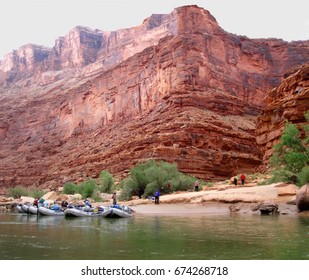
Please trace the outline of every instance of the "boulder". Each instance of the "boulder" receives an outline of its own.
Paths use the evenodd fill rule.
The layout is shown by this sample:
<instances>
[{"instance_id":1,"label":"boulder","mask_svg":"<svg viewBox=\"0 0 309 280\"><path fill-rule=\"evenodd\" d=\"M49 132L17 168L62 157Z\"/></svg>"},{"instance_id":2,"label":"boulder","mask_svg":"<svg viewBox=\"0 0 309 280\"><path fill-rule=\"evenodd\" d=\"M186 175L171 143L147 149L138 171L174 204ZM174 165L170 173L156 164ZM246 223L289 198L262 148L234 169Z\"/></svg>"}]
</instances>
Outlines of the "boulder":
<instances>
[{"instance_id":1,"label":"boulder","mask_svg":"<svg viewBox=\"0 0 309 280\"><path fill-rule=\"evenodd\" d=\"M299 211L304 211L309 210L309 184L307 184L303 186L298 190L297 189L296 196L296 204Z\"/></svg>"},{"instance_id":2,"label":"boulder","mask_svg":"<svg viewBox=\"0 0 309 280\"><path fill-rule=\"evenodd\" d=\"M69 198L69 196L65 194L59 194L57 197L56 201L67 201Z\"/></svg>"},{"instance_id":3,"label":"boulder","mask_svg":"<svg viewBox=\"0 0 309 280\"><path fill-rule=\"evenodd\" d=\"M229 208L230 212L237 212L241 210L241 206L237 205L230 205Z\"/></svg>"},{"instance_id":4,"label":"boulder","mask_svg":"<svg viewBox=\"0 0 309 280\"><path fill-rule=\"evenodd\" d=\"M69 201L78 201L82 200L82 195L80 194L75 194L70 196L69 197Z\"/></svg>"},{"instance_id":5,"label":"boulder","mask_svg":"<svg viewBox=\"0 0 309 280\"><path fill-rule=\"evenodd\" d=\"M2 197L1 195L0 199L0 203L4 203L13 201L14 199L12 197L6 198L8 197Z\"/></svg>"},{"instance_id":6,"label":"boulder","mask_svg":"<svg viewBox=\"0 0 309 280\"><path fill-rule=\"evenodd\" d=\"M34 198L32 197L21 196L20 203L22 204L29 203L33 203L34 202Z\"/></svg>"},{"instance_id":7,"label":"boulder","mask_svg":"<svg viewBox=\"0 0 309 280\"><path fill-rule=\"evenodd\" d=\"M282 184L277 186L275 187L277 187L278 195L279 197L286 196L293 196L295 195L297 190L298 190L297 186L296 186L293 184Z\"/></svg>"},{"instance_id":8,"label":"boulder","mask_svg":"<svg viewBox=\"0 0 309 280\"><path fill-rule=\"evenodd\" d=\"M278 204L275 203L271 201L266 201L268 202L264 202L260 204L259 209L262 215L274 214L278 213Z\"/></svg>"},{"instance_id":9,"label":"boulder","mask_svg":"<svg viewBox=\"0 0 309 280\"><path fill-rule=\"evenodd\" d=\"M42 197L46 200L51 200L55 201L57 197L57 193L55 191L51 191L47 193Z\"/></svg>"}]
</instances>

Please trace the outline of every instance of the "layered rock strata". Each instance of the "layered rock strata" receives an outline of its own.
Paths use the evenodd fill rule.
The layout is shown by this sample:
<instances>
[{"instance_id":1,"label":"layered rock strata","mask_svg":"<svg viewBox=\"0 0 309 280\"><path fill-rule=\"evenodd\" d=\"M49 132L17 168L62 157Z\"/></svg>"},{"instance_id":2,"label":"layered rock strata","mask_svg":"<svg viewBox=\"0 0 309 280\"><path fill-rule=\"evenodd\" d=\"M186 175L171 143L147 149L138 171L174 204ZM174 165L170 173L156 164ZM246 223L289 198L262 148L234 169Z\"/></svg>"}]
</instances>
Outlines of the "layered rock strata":
<instances>
[{"instance_id":1,"label":"layered rock strata","mask_svg":"<svg viewBox=\"0 0 309 280\"><path fill-rule=\"evenodd\" d=\"M303 64L309 59L309 41L288 43L277 39L253 40L228 33L221 29L209 12L195 6L176 8L170 15L153 15L138 27L111 32L92 31L84 28L76 28L66 36L57 40L55 47L42 52L28 51L21 55L14 54L0 62L1 97L0 95L0 185L4 187L20 185L58 187L68 180L77 181L90 177L97 177L104 168L119 177L124 177L136 163L150 159L161 159L176 163L181 171L209 180L223 179L239 172L251 171L261 163L262 154L255 141L255 120L264 105L263 99L267 90L279 84L280 78L289 68Z\"/></svg>"},{"instance_id":2,"label":"layered rock strata","mask_svg":"<svg viewBox=\"0 0 309 280\"><path fill-rule=\"evenodd\" d=\"M263 161L266 167L271 154L272 155L273 145L279 142L287 121L298 125L299 130L303 132L303 125L307 122L304 115L309 109L309 63L301 67L293 69L285 74L284 78L280 85L269 92L265 98L266 106L262 113L259 117L257 123L257 142L263 152Z\"/></svg>"}]
</instances>

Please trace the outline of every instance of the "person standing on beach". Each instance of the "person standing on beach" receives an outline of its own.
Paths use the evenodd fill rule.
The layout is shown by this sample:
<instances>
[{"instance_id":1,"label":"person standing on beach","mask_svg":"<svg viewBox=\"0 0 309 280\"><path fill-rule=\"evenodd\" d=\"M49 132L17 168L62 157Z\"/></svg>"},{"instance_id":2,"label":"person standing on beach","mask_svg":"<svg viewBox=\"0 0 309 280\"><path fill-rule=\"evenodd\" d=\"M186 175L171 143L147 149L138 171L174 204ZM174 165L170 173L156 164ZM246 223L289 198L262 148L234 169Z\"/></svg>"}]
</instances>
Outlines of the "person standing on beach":
<instances>
[{"instance_id":1,"label":"person standing on beach","mask_svg":"<svg viewBox=\"0 0 309 280\"><path fill-rule=\"evenodd\" d=\"M198 191L199 185L199 184L198 180L196 180L194 185L195 189L195 191Z\"/></svg>"},{"instance_id":2,"label":"person standing on beach","mask_svg":"<svg viewBox=\"0 0 309 280\"><path fill-rule=\"evenodd\" d=\"M112 197L113 203L113 205L116 205L117 204L117 200L116 193L113 193Z\"/></svg>"},{"instance_id":3,"label":"person standing on beach","mask_svg":"<svg viewBox=\"0 0 309 280\"><path fill-rule=\"evenodd\" d=\"M237 186L237 178L235 176L233 180L234 181L234 185Z\"/></svg>"},{"instance_id":4,"label":"person standing on beach","mask_svg":"<svg viewBox=\"0 0 309 280\"><path fill-rule=\"evenodd\" d=\"M158 189L155 194L155 204L159 204L160 191Z\"/></svg>"},{"instance_id":5,"label":"person standing on beach","mask_svg":"<svg viewBox=\"0 0 309 280\"><path fill-rule=\"evenodd\" d=\"M172 183L168 182L167 186L168 194L170 192L171 188L171 184Z\"/></svg>"},{"instance_id":6,"label":"person standing on beach","mask_svg":"<svg viewBox=\"0 0 309 280\"><path fill-rule=\"evenodd\" d=\"M241 180L241 184L244 185L245 179L245 175L242 173L240 177Z\"/></svg>"}]
</instances>

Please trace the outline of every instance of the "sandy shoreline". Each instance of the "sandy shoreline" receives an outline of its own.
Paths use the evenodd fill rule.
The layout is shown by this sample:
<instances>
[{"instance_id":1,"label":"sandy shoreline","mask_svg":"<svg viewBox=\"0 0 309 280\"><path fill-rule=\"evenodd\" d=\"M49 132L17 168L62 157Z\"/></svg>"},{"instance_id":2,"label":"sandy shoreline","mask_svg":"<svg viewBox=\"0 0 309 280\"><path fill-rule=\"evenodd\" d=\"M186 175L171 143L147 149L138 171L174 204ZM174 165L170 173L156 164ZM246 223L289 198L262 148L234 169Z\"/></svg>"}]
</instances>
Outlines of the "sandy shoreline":
<instances>
[{"instance_id":1,"label":"sandy shoreline","mask_svg":"<svg viewBox=\"0 0 309 280\"><path fill-rule=\"evenodd\" d=\"M260 186L251 183L244 186L236 186L229 184L218 184L213 187L204 187L199 192L189 191L177 192L160 196L160 204L156 205L153 200L145 199L135 199L128 201L118 201L119 204L125 204L134 210L137 215L216 215L245 214L253 215L261 213L257 209L260 204L268 202L275 203L278 207L279 213L287 215L298 215L298 210L295 201L297 186L290 184L280 183ZM25 203L30 198L24 197L23 199L11 201L11 200L2 202L1 206L5 211L9 211L10 205L14 204ZM104 202L93 202L93 206L97 207L101 205L108 206L111 202L109 196ZM52 202L62 195L51 191Z\"/></svg>"},{"instance_id":2,"label":"sandy shoreline","mask_svg":"<svg viewBox=\"0 0 309 280\"><path fill-rule=\"evenodd\" d=\"M234 187L230 185L220 185L213 188L208 188L198 192L182 192L164 195L160 197L160 205L155 205L153 201L145 199L139 199L130 201L125 204L129 206L138 214L143 215L228 215L232 213L247 214L261 214L255 208L261 203L270 201L277 204L279 208L279 213L287 215L295 215L299 213L294 202L297 187L290 184L279 183L275 184L262 186L252 185Z\"/></svg>"},{"instance_id":3,"label":"sandy shoreline","mask_svg":"<svg viewBox=\"0 0 309 280\"><path fill-rule=\"evenodd\" d=\"M260 211L253 208L258 204L250 203L239 203L235 204L215 203L211 203L202 205L196 204L161 204L157 205L153 204L148 204L134 205L129 207L134 210L136 215L149 215L170 216L205 215L226 215L237 214L256 215L260 215ZM279 203L279 213L285 215L297 215L298 211L296 205L292 205L284 203Z\"/></svg>"}]
</instances>

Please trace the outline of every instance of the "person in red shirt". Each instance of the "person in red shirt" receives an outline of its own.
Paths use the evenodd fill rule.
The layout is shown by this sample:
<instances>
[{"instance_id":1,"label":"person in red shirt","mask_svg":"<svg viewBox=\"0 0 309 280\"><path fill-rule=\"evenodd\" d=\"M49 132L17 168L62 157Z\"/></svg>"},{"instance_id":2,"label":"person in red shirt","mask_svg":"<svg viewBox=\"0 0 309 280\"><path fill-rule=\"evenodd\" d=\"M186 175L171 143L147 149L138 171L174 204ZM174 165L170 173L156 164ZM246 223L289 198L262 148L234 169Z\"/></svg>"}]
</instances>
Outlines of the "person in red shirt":
<instances>
[{"instance_id":1,"label":"person in red shirt","mask_svg":"<svg viewBox=\"0 0 309 280\"><path fill-rule=\"evenodd\" d=\"M245 175L242 173L240 177L241 180L241 184L244 185L245 179Z\"/></svg>"},{"instance_id":2,"label":"person in red shirt","mask_svg":"<svg viewBox=\"0 0 309 280\"><path fill-rule=\"evenodd\" d=\"M39 199L35 199L33 203L33 206L38 207Z\"/></svg>"}]
</instances>

